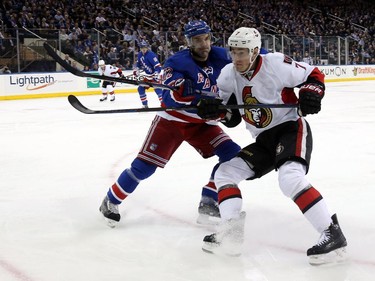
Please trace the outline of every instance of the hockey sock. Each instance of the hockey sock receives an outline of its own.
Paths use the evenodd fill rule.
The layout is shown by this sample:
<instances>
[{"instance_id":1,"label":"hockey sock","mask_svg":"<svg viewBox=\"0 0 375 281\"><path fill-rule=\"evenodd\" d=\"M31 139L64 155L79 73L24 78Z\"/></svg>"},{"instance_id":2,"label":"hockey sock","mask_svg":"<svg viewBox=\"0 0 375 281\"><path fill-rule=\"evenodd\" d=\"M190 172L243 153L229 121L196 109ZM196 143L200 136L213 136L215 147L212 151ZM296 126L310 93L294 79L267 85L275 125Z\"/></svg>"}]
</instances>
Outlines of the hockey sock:
<instances>
[{"instance_id":1,"label":"hockey sock","mask_svg":"<svg viewBox=\"0 0 375 281\"><path fill-rule=\"evenodd\" d=\"M220 188L218 194L219 207L222 220L228 220L232 218L238 218L242 208L242 197L240 189L235 185L229 185L221 187Z\"/></svg>"},{"instance_id":2,"label":"hockey sock","mask_svg":"<svg viewBox=\"0 0 375 281\"><path fill-rule=\"evenodd\" d=\"M202 188L202 197L208 197L213 199L216 201L218 201L217 193L217 189L214 182L214 175L219 166L221 162L227 161L236 156L239 151L240 151L240 146L239 146L235 143L233 141L229 140L224 142L216 149L215 153L219 158L220 163L216 164L213 169L211 175L209 182Z\"/></svg>"},{"instance_id":3,"label":"hockey sock","mask_svg":"<svg viewBox=\"0 0 375 281\"><path fill-rule=\"evenodd\" d=\"M215 153L219 158L219 162L221 163L229 160L236 156L241 149L241 147L237 144L231 140L227 140L229 141L226 141L221 144L216 148Z\"/></svg>"},{"instance_id":4,"label":"hockey sock","mask_svg":"<svg viewBox=\"0 0 375 281\"><path fill-rule=\"evenodd\" d=\"M294 201L307 219L320 234L323 231L330 225L331 221L331 217L326 204L321 194L314 187L310 187L295 196Z\"/></svg>"},{"instance_id":5,"label":"hockey sock","mask_svg":"<svg viewBox=\"0 0 375 281\"><path fill-rule=\"evenodd\" d=\"M161 104L162 100L162 95L163 91L160 89L155 89L155 91L157 95L160 102Z\"/></svg>"},{"instance_id":6,"label":"hockey sock","mask_svg":"<svg viewBox=\"0 0 375 281\"><path fill-rule=\"evenodd\" d=\"M146 92L144 87L140 86L139 85L138 90L139 96L142 103L142 105L147 106L148 104Z\"/></svg>"},{"instance_id":7,"label":"hockey sock","mask_svg":"<svg viewBox=\"0 0 375 281\"><path fill-rule=\"evenodd\" d=\"M307 211L303 214L306 218L312 225L317 231L318 233L322 233L325 229L327 229L332 222L331 216L327 206L324 199L322 199Z\"/></svg>"},{"instance_id":8,"label":"hockey sock","mask_svg":"<svg viewBox=\"0 0 375 281\"><path fill-rule=\"evenodd\" d=\"M202 198L206 197L214 199L217 203L218 199L217 190L214 182L213 179L209 179L211 180L202 188L202 194L201 192Z\"/></svg>"},{"instance_id":9,"label":"hockey sock","mask_svg":"<svg viewBox=\"0 0 375 281\"><path fill-rule=\"evenodd\" d=\"M140 181L145 179L152 175L155 171L157 167L154 165L145 162L137 158L131 163L131 168L126 170L122 172L117 181L117 182L112 185L107 194L111 202L115 204L119 204L130 194L134 191L140 182Z\"/></svg>"}]
</instances>

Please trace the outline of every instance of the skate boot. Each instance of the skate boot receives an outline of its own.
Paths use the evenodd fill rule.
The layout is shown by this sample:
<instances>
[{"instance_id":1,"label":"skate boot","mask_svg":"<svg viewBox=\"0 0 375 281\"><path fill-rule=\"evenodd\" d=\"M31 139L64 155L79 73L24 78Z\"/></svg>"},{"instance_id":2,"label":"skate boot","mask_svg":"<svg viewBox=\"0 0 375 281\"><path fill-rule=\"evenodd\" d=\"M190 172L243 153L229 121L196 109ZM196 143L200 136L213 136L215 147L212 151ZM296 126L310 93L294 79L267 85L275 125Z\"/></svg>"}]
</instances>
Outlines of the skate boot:
<instances>
[{"instance_id":1,"label":"skate boot","mask_svg":"<svg viewBox=\"0 0 375 281\"><path fill-rule=\"evenodd\" d=\"M220 213L219 209L218 204L215 200L209 197L203 196L199 204L198 211L199 216L198 214L197 222L198 224L209 225L215 225L219 224L220 220Z\"/></svg>"},{"instance_id":2,"label":"skate boot","mask_svg":"<svg viewBox=\"0 0 375 281\"><path fill-rule=\"evenodd\" d=\"M204 237L203 242L202 250L206 252L211 253L222 254L232 256L240 256L242 251L242 247L244 240L244 229L246 214L246 212L241 212L239 218L235 219L232 219L222 222L219 227L219 231L213 234Z\"/></svg>"},{"instance_id":3,"label":"skate boot","mask_svg":"<svg viewBox=\"0 0 375 281\"><path fill-rule=\"evenodd\" d=\"M148 105L143 105L143 108L149 108Z\"/></svg>"},{"instance_id":4,"label":"skate boot","mask_svg":"<svg viewBox=\"0 0 375 281\"><path fill-rule=\"evenodd\" d=\"M347 256L346 251L347 241L343 234L338 222L336 214L334 214L331 219L332 219L331 225L325 230L323 232L317 244L307 250L307 255L309 258L309 263L312 265L318 265L330 263L340 262L345 260Z\"/></svg>"},{"instance_id":5,"label":"skate boot","mask_svg":"<svg viewBox=\"0 0 375 281\"><path fill-rule=\"evenodd\" d=\"M110 99L110 101L115 101L115 95L112 95Z\"/></svg>"},{"instance_id":6,"label":"skate boot","mask_svg":"<svg viewBox=\"0 0 375 281\"><path fill-rule=\"evenodd\" d=\"M107 195L103 200L103 201L99 209L99 210L103 215L106 221L107 221L107 225L112 228L114 228L120 220L121 217L118 210L118 205L111 203Z\"/></svg>"},{"instance_id":7,"label":"skate boot","mask_svg":"<svg viewBox=\"0 0 375 281\"><path fill-rule=\"evenodd\" d=\"M100 102L107 100L107 95L104 96L104 94L101 99L100 97Z\"/></svg>"}]
</instances>

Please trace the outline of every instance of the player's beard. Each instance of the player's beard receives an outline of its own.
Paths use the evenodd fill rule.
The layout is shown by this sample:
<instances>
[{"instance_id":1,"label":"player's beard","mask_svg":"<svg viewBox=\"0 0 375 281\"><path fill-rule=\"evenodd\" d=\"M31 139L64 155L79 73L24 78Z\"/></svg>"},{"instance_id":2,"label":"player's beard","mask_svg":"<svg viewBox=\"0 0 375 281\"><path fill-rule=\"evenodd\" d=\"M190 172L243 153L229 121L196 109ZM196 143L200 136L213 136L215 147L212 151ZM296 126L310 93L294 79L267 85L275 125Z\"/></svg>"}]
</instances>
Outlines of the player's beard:
<instances>
[{"instance_id":1,"label":"player's beard","mask_svg":"<svg viewBox=\"0 0 375 281\"><path fill-rule=\"evenodd\" d=\"M193 57L194 58L199 61L206 61L208 57L209 53L211 49L210 47L206 48L201 48L195 49L197 48L190 47L190 50Z\"/></svg>"}]
</instances>

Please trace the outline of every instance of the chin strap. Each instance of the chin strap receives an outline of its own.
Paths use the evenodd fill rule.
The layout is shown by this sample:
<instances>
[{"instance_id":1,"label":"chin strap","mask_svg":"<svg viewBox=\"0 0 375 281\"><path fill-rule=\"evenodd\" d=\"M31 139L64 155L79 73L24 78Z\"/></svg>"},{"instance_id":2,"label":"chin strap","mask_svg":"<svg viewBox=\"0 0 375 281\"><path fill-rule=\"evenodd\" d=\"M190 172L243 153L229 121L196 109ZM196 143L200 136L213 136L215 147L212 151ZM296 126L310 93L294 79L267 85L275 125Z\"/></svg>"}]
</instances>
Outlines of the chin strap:
<instances>
[{"instance_id":1,"label":"chin strap","mask_svg":"<svg viewBox=\"0 0 375 281\"><path fill-rule=\"evenodd\" d=\"M259 55L259 53L252 61L250 57L250 61L249 66L247 70L243 72L240 72L240 74L250 80L251 77L254 71L252 70L251 69L251 68L257 59Z\"/></svg>"}]
</instances>

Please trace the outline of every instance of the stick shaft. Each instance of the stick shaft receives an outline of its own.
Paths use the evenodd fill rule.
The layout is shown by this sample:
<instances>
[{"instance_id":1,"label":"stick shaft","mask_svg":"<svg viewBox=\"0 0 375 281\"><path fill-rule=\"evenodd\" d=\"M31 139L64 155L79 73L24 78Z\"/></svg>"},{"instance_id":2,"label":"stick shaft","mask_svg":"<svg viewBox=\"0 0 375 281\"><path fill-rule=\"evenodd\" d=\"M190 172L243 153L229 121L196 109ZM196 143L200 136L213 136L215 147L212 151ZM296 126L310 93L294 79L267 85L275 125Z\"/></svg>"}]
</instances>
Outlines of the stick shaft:
<instances>
[{"instance_id":1,"label":"stick shaft","mask_svg":"<svg viewBox=\"0 0 375 281\"><path fill-rule=\"evenodd\" d=\"M76 109L81 112L87 114L100 114L123 113L147 112L173 111L197 110L197 106L170 107L143 108L127 108L121 109L99 110L93 110L88 108L81 103L77 97L73 95L69 95L68 98L69 103ZM242 109L261 108L294 108L298 105L276 104L249 104L247 105L221 105L218 109L239 109L244 108Z\"/></svg>"}]
</instances>

